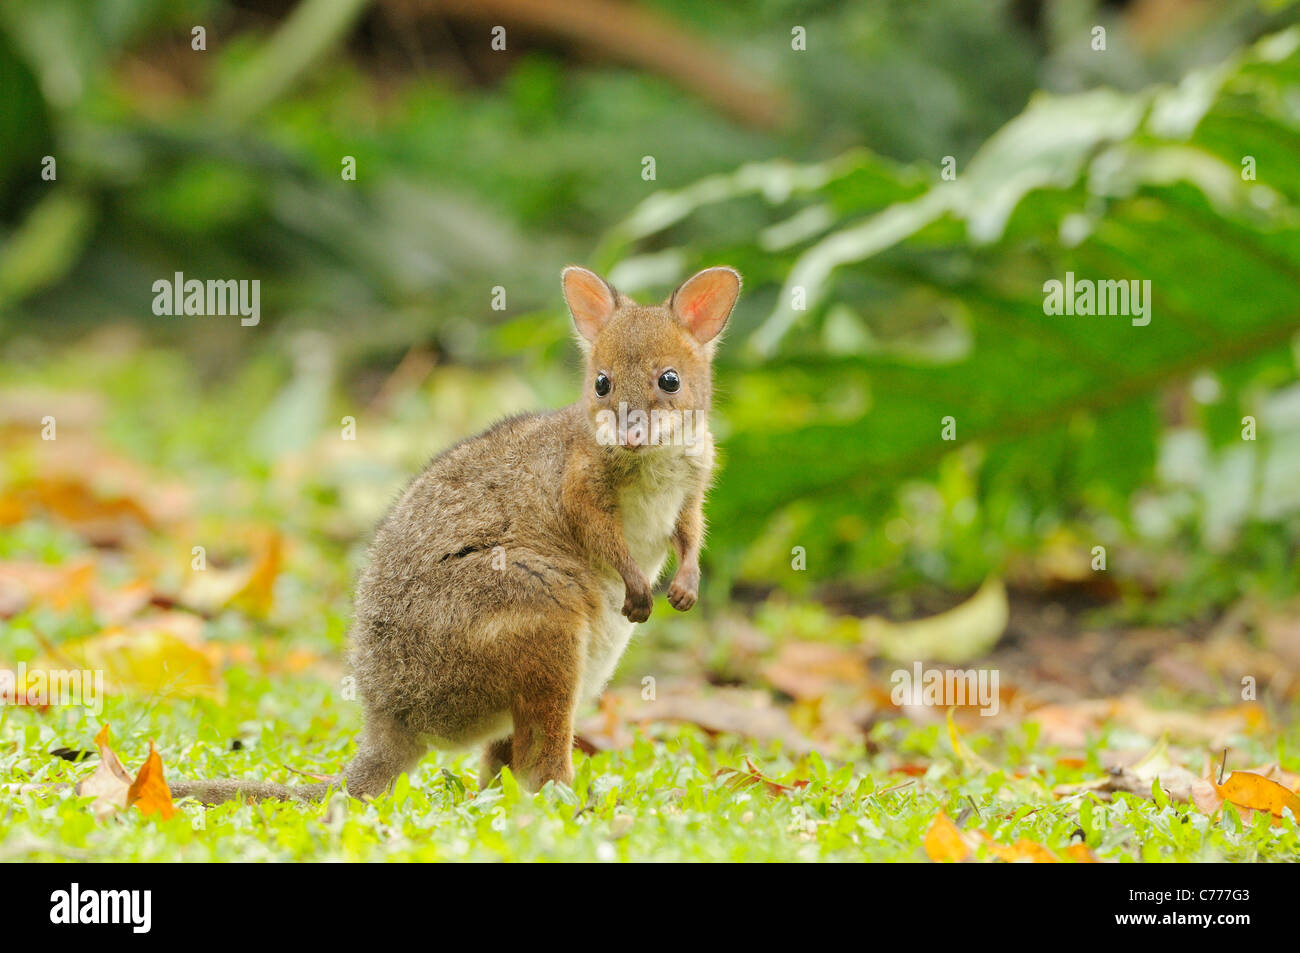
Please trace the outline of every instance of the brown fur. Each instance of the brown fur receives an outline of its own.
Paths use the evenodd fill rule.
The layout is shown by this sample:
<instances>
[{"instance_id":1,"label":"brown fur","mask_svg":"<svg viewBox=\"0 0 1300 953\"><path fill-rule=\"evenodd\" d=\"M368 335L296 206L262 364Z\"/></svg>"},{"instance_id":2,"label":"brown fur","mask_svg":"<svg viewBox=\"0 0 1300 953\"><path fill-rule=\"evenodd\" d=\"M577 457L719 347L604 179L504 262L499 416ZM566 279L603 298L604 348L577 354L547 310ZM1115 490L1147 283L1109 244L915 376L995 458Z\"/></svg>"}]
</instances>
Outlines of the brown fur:
<instances>
[{"instance_id":1,"label":"brown fur","mask_svg":"<svg viewBox=\"0 0 1300 953\"><path fill-rule=\"evenodd\" d=\"M378 795L433 747L485 746L479 782L485 785L505 764L532 791L551 780L571 783L573 718L577 706L602 691L635 623L651 613L651 589L671 545L679 564L668 592L670 605L685 612L697 599L703 499L713 464L712 437L702 427L694 447L602 445L598 415L625 402L630 410L709 410L712 348L740 287L731 269L711 269L691 279L663 306L641 307L583 269L566 269L564 289L588 359L582 399L558 411L511 418L437 456L405 491L378 528L356 591L350 657L364 706L365 726L358 753L345 771L346 789L352 796ZM172 793L214 803L234 797L319 799L330 785L290 786L232 781L176 782ZM666 368L678 371L680 391L668 394L657 383ZM597 397L594 380L602 372L613 381L610 395Z\"/></svg>"}]
</instances>

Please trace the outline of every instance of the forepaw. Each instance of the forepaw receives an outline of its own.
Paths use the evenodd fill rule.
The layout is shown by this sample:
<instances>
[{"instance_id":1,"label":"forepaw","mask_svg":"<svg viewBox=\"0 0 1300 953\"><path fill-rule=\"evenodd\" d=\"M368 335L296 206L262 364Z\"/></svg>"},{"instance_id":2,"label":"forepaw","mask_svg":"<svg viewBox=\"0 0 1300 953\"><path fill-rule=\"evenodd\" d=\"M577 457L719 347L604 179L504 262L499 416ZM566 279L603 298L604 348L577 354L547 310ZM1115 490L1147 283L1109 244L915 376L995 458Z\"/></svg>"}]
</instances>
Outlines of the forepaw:
<instances>
[{"instance_id":1,"label":"forepaw","mask_svg":"<svg viewBox=\"0 0 1300 953\"><path fill-rule=\"evenodd\" d=\"M646 621L651 613L653 597L648 584L643 582L640 586L627 585L626 590L625 601L621 613L632 622L637 623Z\"/></svg>"},{"instance_id":2,"label":"forepaw","mask_svg":"<svg viewBox=\"0 0 1300 953\"><path fill-rule=\"evenodd\" d=\"M692 608L697 600L700 577L699 569L680 569L675 575L668 590L668 601L676 610L684 612Z\"/></svg>"}]
</instances>

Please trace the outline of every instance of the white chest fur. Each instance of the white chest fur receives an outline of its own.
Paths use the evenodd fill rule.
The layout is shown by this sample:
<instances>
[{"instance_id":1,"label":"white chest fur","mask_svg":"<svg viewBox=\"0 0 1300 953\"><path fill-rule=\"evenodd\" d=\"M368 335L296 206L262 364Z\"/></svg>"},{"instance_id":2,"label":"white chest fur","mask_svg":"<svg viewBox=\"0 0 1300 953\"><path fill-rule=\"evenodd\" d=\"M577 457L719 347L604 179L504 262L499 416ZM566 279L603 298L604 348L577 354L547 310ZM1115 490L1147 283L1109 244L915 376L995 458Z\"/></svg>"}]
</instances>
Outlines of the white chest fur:
<instances>
[{"instance_id":1,"label":"white chest fur","mask_svg":"<svg viewBox=\"0 0 1300 953\"><path fill-rule=\"evenodd\" d=\"M649 458L638 473L638 478L621 490L619 505L625 539L630 555L653 584L664 564L678 516L686 498L690 473L690 463L678 455L667 453Z\"/></svg>"},{"instance_id":2,"label":"white chest fur","mask_svg":"<svg viewBox=\"0 0 1300 953\"><path fill-rule=\"evenodd\" d=\"M693 463L676 454L664 453L648 458L635 480L621 491L619 505L625 539L630 555L653 586L666 561L677 519L690 488ZM626 589L621 578L611 571L602 582L602 605L591 625L582 688L584 698L590 699L598 695L608 681L631 636L633 625L621 613Z\"/></svg>"}]
</instances>

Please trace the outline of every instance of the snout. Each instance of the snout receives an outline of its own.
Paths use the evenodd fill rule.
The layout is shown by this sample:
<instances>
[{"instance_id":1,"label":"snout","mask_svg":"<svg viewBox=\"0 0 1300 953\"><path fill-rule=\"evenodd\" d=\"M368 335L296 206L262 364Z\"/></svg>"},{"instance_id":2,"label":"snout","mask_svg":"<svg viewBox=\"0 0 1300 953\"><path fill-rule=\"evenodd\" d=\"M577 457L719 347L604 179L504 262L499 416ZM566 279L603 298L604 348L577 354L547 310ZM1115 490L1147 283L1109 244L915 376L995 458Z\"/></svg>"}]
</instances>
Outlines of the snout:
<instances>
[{"instance_id":1,"label":"snout","mask_svg":"<svg viewBox=\"0 0 1300 953\"><path fill-rule=\"evenodd\" d=\"M603 408L597 412L594 422L598 442L632 452L639 452L673 443L679 428L679 422L672 419L672 414L680 412L651 405L650 409L630 408L624 403L617 408Z\"/></svg>"},{"instance_id":2,"label":"snout","mask_svg":"<svg viewBox=\"0 0 1300 953\"><path fill-rule=\"evenodd\" d=\"M646 448L650 443L649 425L635 424L628 427L623 445L626 449L639 450Z\"/></svg>"}]
</instances>

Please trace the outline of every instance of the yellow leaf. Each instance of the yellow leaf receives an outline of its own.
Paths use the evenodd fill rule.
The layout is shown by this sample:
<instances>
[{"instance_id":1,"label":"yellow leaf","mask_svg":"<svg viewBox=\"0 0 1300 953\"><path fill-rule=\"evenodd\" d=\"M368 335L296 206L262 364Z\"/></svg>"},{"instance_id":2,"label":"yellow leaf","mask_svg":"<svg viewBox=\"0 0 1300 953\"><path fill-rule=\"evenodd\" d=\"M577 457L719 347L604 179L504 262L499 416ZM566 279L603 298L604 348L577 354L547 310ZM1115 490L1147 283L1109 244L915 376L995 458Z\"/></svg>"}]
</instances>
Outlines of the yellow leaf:
<instances>
[{"instance_id":1,"label":"yellow leaf","mask_svg":"<svg viewBox=\"0 0 1300 953\"><path fill-rule=\"evenodd\" d=\"M889 658L902 661L925 659L943 662L959 662L982 656L993 647L1005 630L1009 617L1009 607L1005 587L1000 579L990 577L970 599L950 610L931 617L900 623L895 623L877 616L864 619L861 624L863 637L869 644L877 646Z\"/></svg>"},{"instance_id":2,"label":"yellow leaf","mask_svg":"<svg viewBox=\"0 0 1300 953\"><path fill-rule=\"evenodd\" d=\"M63 668L70 662L77 667L104 672L105 692L213 698L221 700L221 683L215 662L196 644L203 620L185 613L166 612L122 626L111 627L91 638L59 645L60 664L49 664L44 667Z\"/></svg>"},{"instance_id":3,"label":"yellow leaf","mask_svg":"<svg viewBox=\"0 0 1300 953\"><path fill-rule=\"evenodd\" d=\"M1238 806L1266 812L1281 820L1284 808L1290 808L1294 819L1300 819L1300 796L1278 782L1254 773L1242 771L1233 771L1223 784L1213 785L1220 797Z\"/></svg>"},{"instance_id":4,"label":"yellow leaf","mask_svg":"<svg viewBox=\"0 0 1300 953\"><path fill-rule=\"evenodd\" d=\"M993 766L972 751L961 738L956 727L953 716L953 709L950 708L947 714L947 724L950 741L955 752L962 764L967 770L991 773L995 770Z\"/></svg>"}]
</instances>

